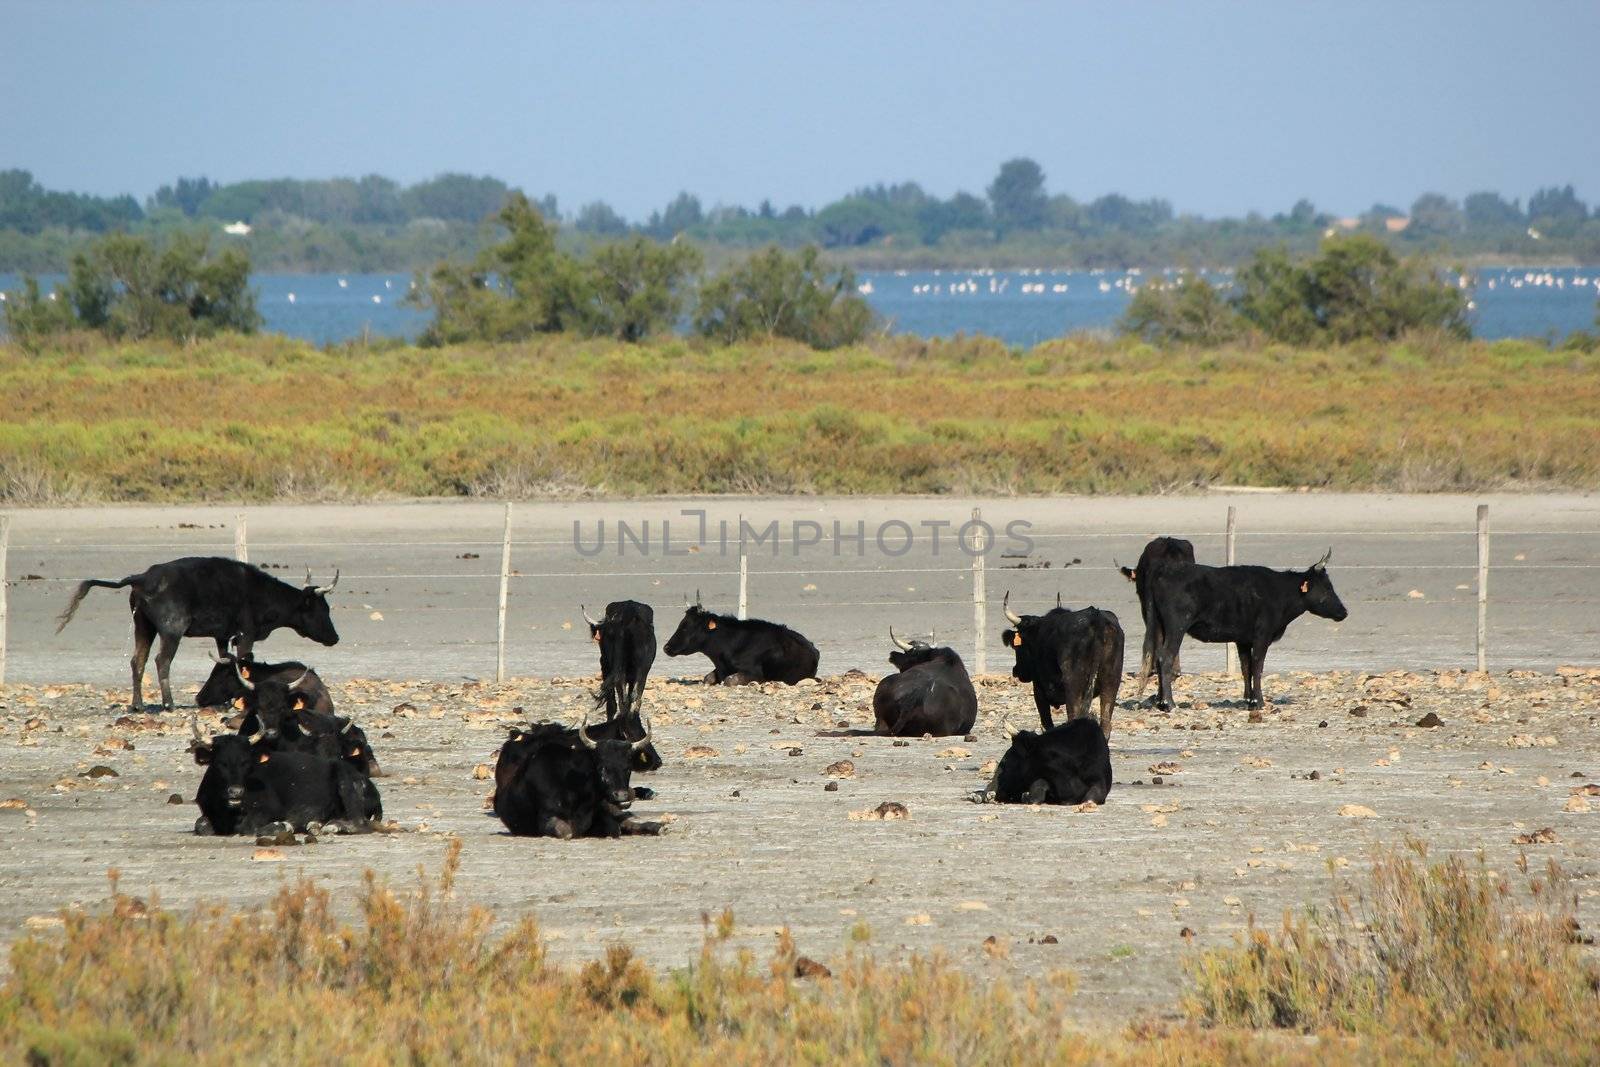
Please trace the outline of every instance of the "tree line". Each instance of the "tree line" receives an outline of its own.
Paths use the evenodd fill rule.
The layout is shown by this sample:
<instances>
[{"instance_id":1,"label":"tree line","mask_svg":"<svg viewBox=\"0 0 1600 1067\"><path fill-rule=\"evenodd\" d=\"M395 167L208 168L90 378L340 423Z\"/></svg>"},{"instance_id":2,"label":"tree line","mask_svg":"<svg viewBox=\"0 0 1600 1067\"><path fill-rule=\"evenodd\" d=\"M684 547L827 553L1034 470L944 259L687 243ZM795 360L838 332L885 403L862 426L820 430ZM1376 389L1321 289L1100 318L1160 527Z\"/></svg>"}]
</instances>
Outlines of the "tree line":
<instances>
[{"instance_id":1,"label":"tree line","mask_svg":"<svg viewBox=\"0 0 1600 1067\"><path fill-rule=\"evenodd\" d=\"M836 261L865 266L1053 265L1087 267L1188 264L1241 265L1262 249L1281 245L1308 255L1329 231L1369 233L1397 251L1540 258L1560 256L1600 263L1600 218L1569 184L1539 188L1524 202L1484 190L1458 201L1433 191L1417 197L1407 210L1380 202L1352 219L1338 218L1303 199L1282 213L1211 219L1180 213L1165 198L1139 200L1112 193L1088 201L1049 191L1043 168L1028 158L1004 162L985 190L938 197L913 182L867 185L819 208L706 204L687 191L633 222L600 199L566 212L551 194L533 201L566 248L635 236L692 242L711 256L775 245L794 250L814 244ZM0 269L59 270L85 236L115 231L172 232L243 220L255 229L243 240L260 269L415 269L446 255L472 254L502 236L489 221L518 190L495 178L448 173L407 187L378 175L322 180L277 179L222 183L187 176L159 189L141 204L130 196L104 198L46 190L25 170L0 171Z\"/></svg>"}]
</instances>

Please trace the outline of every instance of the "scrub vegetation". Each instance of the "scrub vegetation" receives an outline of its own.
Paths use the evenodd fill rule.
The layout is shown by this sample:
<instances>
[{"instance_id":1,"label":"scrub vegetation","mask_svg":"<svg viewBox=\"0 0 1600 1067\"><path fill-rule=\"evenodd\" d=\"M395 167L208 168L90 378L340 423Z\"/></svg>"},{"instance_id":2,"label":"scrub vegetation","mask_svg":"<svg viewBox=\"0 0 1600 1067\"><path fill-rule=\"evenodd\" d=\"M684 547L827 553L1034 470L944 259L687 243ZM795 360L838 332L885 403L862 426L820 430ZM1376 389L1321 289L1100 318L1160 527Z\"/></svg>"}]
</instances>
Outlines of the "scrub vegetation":
<instances>
[{"instance_id":1,"label":"scrub vegetation","mask_svg":"<svg viewBox=\"0 0 1600 1067\"><path fill-rule=\"evenodd\" d=\"M883 337L826 352L781 339L733 344L670 337L638 345L553 333L516 344L318 348L281 337L224 335L183 345L162 340L110 343L98 335L66 333L33 350L0 344L0 499L12 504L100 501L347 500L381 497L611 495L662 493L1177 493L1215 484L1407 491L1600 488L1600 354L1513 341L1469 342L1432 334L1339 346L1296 348L1257 341L1216 348L1154 347L1135 340L1062 339L1019 351L989 339Z\"/></svg>"},{"instance_id":2,"label":"scrub vegetation","mask_svg":"<svg viewBox=\"0 0 1600 1067\"><path fill-rule=\"evenodd\" d=\"M1568 887L1558 869L1532 880L1531 908L1481 863L1429 862L1421 848L1380 852L1361 912L1337 890L1329 912L1288 920L1278 937L1252 930L1237 947L1194 952L1187 1022L1138 1022L1120 1032L1082 1028L1072 1022L1072 977L1062 972L1038 982L971 974L938 957L876 958L869 929L850 932L847 947L820 963L803 956L785 929L766 962L724 943L736 927L732 913L709 917L700 957L668 972L649 968L620 942L579 967L551 962L534 916L500 927L491 914L454 898L461 845L452 841L440 874L404 891L369 877L356 899L344 907L310 879L290 883L260 912L206 905L182 914L120 891L113 871L111 900L95 911L63 910L60 930L30 935L14 945L0 996L0 1052L8 1061L41 1064L296 1062L517 1062L1113 1063L1578 1062L1590 1057L1600 1032L1595 966L1574 944ZM1312 1043L1280 1036L1282 1027L1317 1035Z\"/></svg>"}]
</instances>

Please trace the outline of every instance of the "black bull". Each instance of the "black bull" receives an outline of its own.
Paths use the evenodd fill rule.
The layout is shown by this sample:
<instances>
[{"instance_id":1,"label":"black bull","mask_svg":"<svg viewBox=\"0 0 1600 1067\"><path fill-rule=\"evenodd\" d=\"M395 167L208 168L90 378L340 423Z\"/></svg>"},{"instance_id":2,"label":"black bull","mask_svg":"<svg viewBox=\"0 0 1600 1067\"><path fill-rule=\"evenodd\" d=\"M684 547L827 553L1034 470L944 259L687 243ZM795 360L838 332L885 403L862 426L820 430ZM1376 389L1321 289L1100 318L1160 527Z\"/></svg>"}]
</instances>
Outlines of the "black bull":
<instances>
[{"instance_id":1,"label":"black bull","mask_svg":"<svg viewBox=\"0 0 1600 1067\"><path fill-rule=\"evenodd\" d=\"M156 565L118 581L88 579L80 583L58 622L57 633L65 627L91 588L129 588L134 627L134 647L131 661L133 709L143 710L142 678L152 643L160 636L156 664L163 704L169 711L173 706L169 675L170 665L182 637L212 637L219 655L228 653L227 640L236 638L239 655L248 655L254 644L283 626L329 647L338 642L326 597L339 578L326 586L312 586L308 573L306 586L298 588L245 563L220 557L187 557Z\"/></svg>"},{"instance_id":2,"label":"black bull","mask_svg":"<svg viewBox=\"0 0 1600 1067\"><path fill-rule=\"evenodd\" d=\"M1310 613L1339 623L1349 614L1335 591L1326 569L1332 550L1306 571L1279 571L1259 566L1213 567L1175 562L1164 567L1152 583L1152 615L1156 624L1155 645L1159 688L1156 705L1167 710L1172 706L1172 683L1182 642L1186 635L1208 642L1235 642L1244 678L1244 700L1248 707L1263 707L1261 681L1267 650L1301 614Z\"/></svg>"},{"instance_id":3,"label":"black bull","mask_svg":"<svg viewBox=\"0 0 1600 1067\"><path fill-rule=\"evenodd\" d=\"M1140 614L1145 629L1136 697L1142 697L1149 680L1155 670L1155 627L1152 620L1150 591L1157 574L1169 563L1195 563L1195 556L1192 542L1180 538L1165 536L1152 539L1143 549L1134 569L1119 566L1120 573L1134 583L1140 607Z\"/></svg>"},{"instance_id":4,"label":"black bull","mask_svg":"<svg viewBox=\"0 0 1600 1067\"><path fill-rule=\"evenodd\" d=\"M330 715L334 713L334 705L329 691L315 670L298 661L267 663L248 657L223 656L219 658L196 697L196 705L203 708L229 706L244 698L248 691L247 683L259 684L270 681L279 681L289 686L295 695L304 698L305 706L318 713Z\"/></svg>"},{"instance_id":5,"label":"black bull","mask_svg":"<svg viewBox=\"0 0 1600 1067\"><path fill-rule=\"evenodd\" d=\"M682 656L700 652L712 660L713 669L706 679L710 684L776 681L793 684L816 676L819 654L815 646L801 634L783 625L760 620L741 620L733 616L713 614L696 603L687 608L680 625L663 648L668 656Z\"/></svg>"},{"instance_id":6,"label":"black bull","mask_svg":"<svg viewBox=\"0 0 1600 1067\"><path fill-rule=\"evenodd\" d=\"M635 797L630 781L634 758L649 741L649 733L640 741L592 739L583 726L575 730L556 724L538 724L525 731L515 731L501 749L495 769L496 785L492 810L514 836L616 837L624 833L658 833L660 824L631 823L628 811Z\"/></svg>"},{"instance_id":7,"label":"black bull","mask_svg":"<svg viewBox=\"0 0 1600 1067\"><path fill-rule=\"evenodd\" d=\"M890 636L897 649L888 659L899 671L881 679L874 693L875 733L879 735L906 737L964 735L972 730L977 715L977 697L969 675L960 657L951 649L917 641L907 643L895 638L891 627Z\"/></svg>"},{"instance_id":8,"label":"black bull","mask_svg":"<svg viewBox=\"0 0 1600 1067\"><path fill-rule=\"evenodd\" d=\"M1090 714L1090 702L1098 695L1100 728L1107 736L1111 731L1115 701L1121 685L1124 635L1116 614L1093 607L1075 610L1058 607L1041 616L1019 616L1008 609L1008 593L1002 609L1014 628L1002 632L1002 641L1016 653L1012 677L1031 684L1042 726L1049 731L1054 725L1051 708L1065 708L1069 719Z\"/></svg>"},{"instance_id":9,"label":"black bull","mask_svg":"<svg viewBox=\"0 0 1600 1067\"><path fill-rule=\"evenodd\" d=\"M271 751L252 739L232 734L220 735L207 742L194 724L193 758L206 769L194 799L201 812L194 832L205 835L251 834L286 827L303 832L318 825L334 824L349 833L370 830L372 821L383 817L377 790L346 763L307 753Z\"/></svg>"}]
</instances>

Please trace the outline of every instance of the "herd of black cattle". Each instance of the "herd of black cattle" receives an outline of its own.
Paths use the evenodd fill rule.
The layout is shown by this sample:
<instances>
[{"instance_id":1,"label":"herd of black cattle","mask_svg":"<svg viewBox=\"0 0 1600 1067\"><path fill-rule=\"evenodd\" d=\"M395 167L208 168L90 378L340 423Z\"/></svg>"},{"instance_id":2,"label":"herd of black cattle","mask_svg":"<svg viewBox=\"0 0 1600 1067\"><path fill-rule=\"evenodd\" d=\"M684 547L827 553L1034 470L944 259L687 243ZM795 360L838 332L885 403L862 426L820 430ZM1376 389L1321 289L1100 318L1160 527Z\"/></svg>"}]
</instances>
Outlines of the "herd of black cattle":
<instances>
[{"instance_id":1,"label":"herd of black cattle","mask_svg":"<svg viewBox=\"0 0 1600 1067\"><path fill-rule=\"evenodd\" d=\"M198 833L363 832L383 818L375 779L383 773L367 736L353 720L336 714L328 689L314 670L299 662L265 663L254 659L252 646L282 627L329 647L338 642L326 595L337 583L296 587L247 564L223 558L191 557L160 564L121 580L80 582L57 627L64 628L92 587L128 588L133 619L132 704L140 711L145 664L158 637L156 664L164 708L174 708L168 669L182 637L210 637L216 642L215 667L196 698L198 707L232 707L241 712L236 732L206 738L193 718L192 758L206 769L196 793ZM568 838L658 832L659 824L635 820L628 808L653 792L632 785L631 775L661 767L643 711L645 683L657 652L652 608L627 599L610 603L600 620L583 613L600 653L602 724L541 723L511 731L496 760L493 811L512 834ZM1014 653L1013 677L1032 686L1042 730L1015 730L990 784L973 798L1007 803L1102 804L1113 784L1108 738L1122 677L1124 634L1116 614L1096 608L1055 608L1041 615L1016 615L1006 597L1004 642ZM1155 674L1157 708L1170 709L1182 638L1237 644L1247 707L1262 706L1261 678L1267 649L1304 612L1340 622L1347 614L1326 571L1331 553L1303 571L1196 565L1191 542L1164 536L1147 544L1135 568L1119 568L1135 585L1145 629L1138 695ZM903 737L966 735L976 723L978 696L961 658L950 648L894 637L893 673L874 692L875 735ZM663 649L670 657L702 653L713 662L707 684L789 683L817 677L819 650L801 634L780 624L712 613L696 597ZM1065 709L1066 722L1055 724L1054 709Z\"/></svg>"}]
</instances>

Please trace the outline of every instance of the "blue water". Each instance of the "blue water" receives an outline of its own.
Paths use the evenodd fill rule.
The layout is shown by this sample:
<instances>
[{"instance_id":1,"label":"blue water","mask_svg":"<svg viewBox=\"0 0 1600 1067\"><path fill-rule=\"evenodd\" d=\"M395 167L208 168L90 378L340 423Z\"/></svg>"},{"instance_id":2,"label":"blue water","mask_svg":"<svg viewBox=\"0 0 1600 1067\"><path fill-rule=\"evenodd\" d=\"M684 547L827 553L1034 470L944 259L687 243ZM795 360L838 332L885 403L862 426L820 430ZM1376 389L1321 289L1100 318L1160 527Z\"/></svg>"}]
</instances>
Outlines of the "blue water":
<instances>
[{"instance_id":1,"label":"blue water","mask_svg":"<svg viewBox=\"0 0 1600 1067\"><path fill-rule=\"evenodd\" d=\"M858 274L863 294L895 332L932 336L985 333L1013 344L1028 345L1074 331L1110 331L1126 306L1132 289L1162 279L1163 272L1040 270L992 271L873 271ZM410 274L261 274L254 277L266 329L324 344L369 336L414 338L428 322L429 314L399 305L411 283ZM1595 329L1596 301L1600 294L1600 267L1571 268L1487 268L1467 277L1475 335L1491 339L1507 337L1563 338L1576 329ZM0 274L0 290L14 290L20 283L16 275ZM1229 286L1232 277L1224 271L1207 275L1216 285ZM47 275L40 280L48 288L61 278Z\"/></svg>"}]
</instances>

